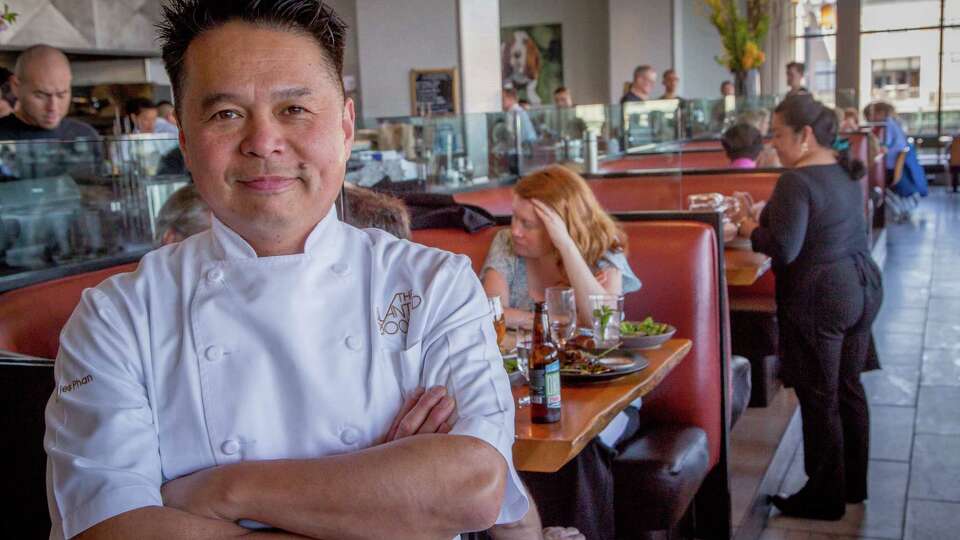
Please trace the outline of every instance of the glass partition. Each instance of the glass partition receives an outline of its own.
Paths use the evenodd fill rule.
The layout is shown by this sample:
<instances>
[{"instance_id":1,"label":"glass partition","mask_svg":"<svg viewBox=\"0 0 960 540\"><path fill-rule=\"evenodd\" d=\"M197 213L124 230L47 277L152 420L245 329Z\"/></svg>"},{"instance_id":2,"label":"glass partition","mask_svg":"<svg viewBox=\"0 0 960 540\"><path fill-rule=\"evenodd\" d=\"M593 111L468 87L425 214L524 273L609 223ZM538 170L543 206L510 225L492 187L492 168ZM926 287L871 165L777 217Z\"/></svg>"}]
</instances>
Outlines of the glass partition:
<instances>
[{"instance_id":1,"label":"glass partition","mask_svg":"<svg viewBox=\"0 0 960 540\"><path fill-rule=\"evenodd\" d=\"M161 206L176 189L189 183L176 138L132 135L118 138L66 141L0 142L0 290L8 289L27 278L29 273L74 266L88 267L92 263L115 261L137 256L154 247L156 238L164 231L156 231L156 220Z\"/></svg>"}]
</instances>

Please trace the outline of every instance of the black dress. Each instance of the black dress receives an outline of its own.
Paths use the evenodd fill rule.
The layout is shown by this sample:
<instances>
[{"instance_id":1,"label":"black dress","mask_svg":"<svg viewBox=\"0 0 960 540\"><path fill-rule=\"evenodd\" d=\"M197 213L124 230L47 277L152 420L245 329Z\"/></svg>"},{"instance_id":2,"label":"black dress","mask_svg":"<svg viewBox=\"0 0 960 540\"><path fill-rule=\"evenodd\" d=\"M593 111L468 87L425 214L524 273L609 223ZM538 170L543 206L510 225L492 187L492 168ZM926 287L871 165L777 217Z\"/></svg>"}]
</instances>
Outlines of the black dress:
<instances>
[{"instance_id":1,"label":"black dress","mask_svg":"<svg viewBox=\"0 0 960 540\"><path fill-rule=\"evenodd\" d=\"M869 253L861 187L839 165L820 165L799 168L782 174L760 218L760 226L751 235L753 250L771 255L776 279L776 295L780 337L781 376L786 384L794 386L801 407L806 472L809 479L801 494L830 507L842 507L844 502L859 502L866 498L869 437L869 412L860 376L861 371L879 368L870 330L882 302L881 273Z\"/></svg>"}]
</instances>

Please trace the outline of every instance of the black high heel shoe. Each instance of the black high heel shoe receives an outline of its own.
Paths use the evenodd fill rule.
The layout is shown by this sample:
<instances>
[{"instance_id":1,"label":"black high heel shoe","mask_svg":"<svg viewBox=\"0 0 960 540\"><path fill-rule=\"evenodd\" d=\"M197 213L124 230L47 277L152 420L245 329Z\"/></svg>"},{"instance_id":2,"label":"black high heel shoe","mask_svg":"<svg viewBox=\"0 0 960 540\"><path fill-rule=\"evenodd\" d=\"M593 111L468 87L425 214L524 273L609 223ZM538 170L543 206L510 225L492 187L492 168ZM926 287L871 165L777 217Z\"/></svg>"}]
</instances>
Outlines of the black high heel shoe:
<instances>
[{"instance_id":1,"label":"black high heel shoe","mask_svg":"<svg viewBox=\"0 0 960 540\"><path fill-rule=\"evenodd\" d=\"M812 501L811 499L801 496L799 493L792 496L772 495L768 497L768 501L783 514L790 517L830 521L836 521L842 519L845 513L845 507L842 502L838 505L830 505Z\"/></svg>"}]
</instances>

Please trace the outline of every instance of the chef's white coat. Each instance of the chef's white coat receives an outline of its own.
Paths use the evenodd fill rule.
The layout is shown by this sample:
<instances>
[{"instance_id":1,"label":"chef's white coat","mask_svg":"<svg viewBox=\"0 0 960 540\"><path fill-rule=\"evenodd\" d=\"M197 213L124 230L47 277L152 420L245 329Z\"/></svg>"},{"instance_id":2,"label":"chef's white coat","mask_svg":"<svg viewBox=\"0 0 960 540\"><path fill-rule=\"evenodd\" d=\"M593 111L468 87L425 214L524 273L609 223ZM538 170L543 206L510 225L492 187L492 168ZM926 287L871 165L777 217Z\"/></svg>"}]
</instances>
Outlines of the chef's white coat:
<instances>
[{"instance_id":1,"label":"chef's white coat","mask_svg":"<svg viewBox=\"0 0 960 540\"><path fill-rule=\"evenodd\" d=\"M48 455L48 497L53 523L51 538L71 537L110 517L140 507L161 505L161 484L202 469L245 460L312 458L357 451L381 443L404 399L418 386L444 385L456 402L457 418L451 434L475 436L494 446L509 464L509 478L498 523L518 521L528 509L528 500L513 467L514 410L485 295L466 258L401 240L377 230L359 230L340 222L332 210L308 236L303 254L260 258L239 235L215 219L211 230L147 254L135 272L115 276L86 292L64 329L55 369L57 388L47 404L44 446Z\"/></svg>"}]
</instances>

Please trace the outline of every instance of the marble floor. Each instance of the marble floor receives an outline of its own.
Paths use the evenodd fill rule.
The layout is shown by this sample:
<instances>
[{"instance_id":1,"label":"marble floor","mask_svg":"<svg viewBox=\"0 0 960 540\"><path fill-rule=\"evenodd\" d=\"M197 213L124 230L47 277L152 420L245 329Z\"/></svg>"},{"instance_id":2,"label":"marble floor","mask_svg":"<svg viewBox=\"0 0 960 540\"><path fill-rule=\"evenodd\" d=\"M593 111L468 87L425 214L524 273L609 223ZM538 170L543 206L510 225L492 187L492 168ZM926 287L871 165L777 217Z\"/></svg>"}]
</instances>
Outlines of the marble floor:
<instances>
[{"instance_id":1,"label":"marble floor","mask_svg":"<svg viewBox=\"0 0 960 540\"><path fill-rule=\"evenodd\" d=\"M874 330L884 370L862 375L871 407L871 456L869 480L870 497L864 504L848 505L845 519L834 523L786 518L773 509L761 540L889 539L932 540L960 538L960 196L940 188L932 188L931 195L921 203L911 222L888 226L888 248L884 270L885 301ZM802 450L798 450L780 488L783 492L795 492L805 481L802 464Z\"/></svg>"}]
</instances>

